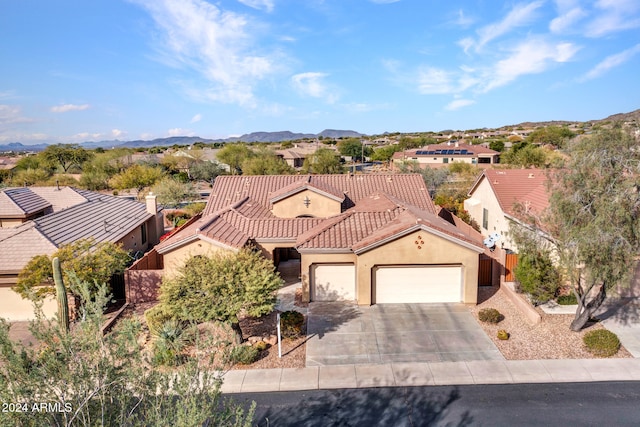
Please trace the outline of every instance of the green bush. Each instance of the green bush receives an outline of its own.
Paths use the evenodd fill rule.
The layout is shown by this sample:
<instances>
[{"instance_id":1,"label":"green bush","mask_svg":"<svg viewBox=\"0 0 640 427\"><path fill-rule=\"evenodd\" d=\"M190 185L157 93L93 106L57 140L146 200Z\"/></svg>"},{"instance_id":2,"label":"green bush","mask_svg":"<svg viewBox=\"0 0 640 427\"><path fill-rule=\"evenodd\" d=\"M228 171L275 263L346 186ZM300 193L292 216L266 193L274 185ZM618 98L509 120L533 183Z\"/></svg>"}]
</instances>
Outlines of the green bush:
<instances>
[{"instance_id":1,"label":"green bush","mask_svg":"<svg viewBox=\"0 0 640 427\"><path fill-rule=\"evenodd\" d=\"M560 286L560 275L548 254L541 251L536 251L531 253L524 253L520 255L517 265L514 270L515 276L520 285L522 291L530 295L532 302L536 305L545 303L554 298Z\"/></svg>"},{"instance_id":2,"label":"green bush","mask_svg":"<svg viewBox=\"0 0 640 427\"><path fill-rule=\"evenodd\" d=\"M173 317L170 313L162 304L158 304L144 312L145 319L150 332L153 336L157 335L161 328L165 323L173 318Z\"/></svg>"},{"instance_id":3,"label":"green bush","mask_svg":"<svg viewBox=\"0 0 640 427\"><path fill-rule=\"evenodd\" d=\"M497 324L505 318L497 309L491 308L480 309L478 316L479 320L486 323L492 323Z\"/></svg>"},{"instance_id":4,"label":"green bush","mask_svg":"<svg viewBox=\"0 0 640 427\"><path fill-rule=\"evenodd\" d=\"M506 330L502 330L502 329L497 331L497 338L501 340L508 340L510 336L510 335Z\"/></svg>"},{"instance_id":5,"label":"green bush","mask_svg":"<svg viewBox=\"0 0 640 427\"><path fill-rule=\"evenodd\" d=\"M618 351L621 345L617 335L605 329L598 330L594 330L586 333L583 338L583 341L588 351L594 355L600 357L609 357L615 355Z\"/></svg>"},{"instance_id":6,"label":"green bush","mask_svg":"<svg viewBox=\"0 0 640 427\"><path fill-rule=\"evenodd\" d=\"M573 292L567 295L562 295L558 296L556 300L559 305L576 305L577 303L577 298L576 296Z\"/></svg>"},{"instance_id":7,"label":"green bush","mask_svg":"<svg viewBox=\"0 0 640 427\"><path fill-rule=\"evenodd\" d=\"M258 359L259 353L258 349L254 347L242 345L237 347L233 348L229 356L229 360L234 363L248 365L254 362Z\"/></svg>"},{"instance_id":8,"label":"green bush","mask_svg":"<svg viewBox=\"0 0 640 427\"><path fill-rule=\"evenodd\" d=\"M259 351L263 351L267 349L268 348L268 344L266 342L262 341L259 341L254 344L254 348L255 348Z\"/></svg>"},{"instance_id":9,"label":"green bush","mask_svg":"<svg viewBox=\"0 0 640 427\"><path fill-rule=\"evenodd\" d=\"M283 337L290 338L296 337L302 334L304 321L304 316L300 313L296 311L286 311L281 314L281 332Z\"/></svg>"}]
</instances>

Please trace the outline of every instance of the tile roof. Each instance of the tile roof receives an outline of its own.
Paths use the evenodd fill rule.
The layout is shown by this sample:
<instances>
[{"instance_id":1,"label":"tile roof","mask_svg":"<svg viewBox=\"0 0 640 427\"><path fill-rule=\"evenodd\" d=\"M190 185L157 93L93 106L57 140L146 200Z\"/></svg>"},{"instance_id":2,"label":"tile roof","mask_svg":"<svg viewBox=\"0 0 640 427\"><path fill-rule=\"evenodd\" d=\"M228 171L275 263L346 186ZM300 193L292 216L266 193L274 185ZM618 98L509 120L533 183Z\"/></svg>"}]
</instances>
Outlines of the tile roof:
<instances>
[{"instance_id":1,"label":"tile roof","mask_svg":"<svg viewBox=\"0 0 640 427\"><path fill-rule=\"evenodd\" d=\"M252 240L259 242L267 240L294 242L300 250L334 250L345 251L360 250L402 232L418 226L471 246L482 248L482 243L479 237L465 232L438 216L420 175L416 174L400 174L396 175L315 175L302 178L298 176L222 176L217 178L206 208L201 218L187 226L155 247L162 254L197 239L210 239L231 247L240 248ZM327 218L277 218L270 213L271 201L298 189L311 187L324 191L341 192L345 198L343 205L349 207L340 214Z\"/></svg>"},{"instance_id":2,"label":"tile roof","mask_svg":"<svg viewBox=\"0 0 640 427\"><path fill-rule=\"evenodd\" d=\"M445 234L449 237L465 242L482 249L482 242L480 237L466 233L434 213L425 211L401 202L394 202L392 197L378 193L367 199L357 203L355 207L341 215L330 219L300 236L296 243L297 247L302 250L317 249L339 249L355 251L361 250L393 237L418 226Z\"/></svg>"},{"instance_id":3,"label":"tile roof","mask_svg":"<svg viewBox=\"0 0 640 427\"><path fill-rule=\"evenodd\" d=\"M60 211L60 210L86 202L88 199L87 195L96 194L84 190L80 190L72 187L63 187L51 186L49 187L29 187L29 190L51 203L54 212Z\"/></svg>"},{"instance_id":4,"label":"tile roof","mask_svg":"<svg viewBox=\"0 0 640 427\"><path fill-rule=\"evenodd\" d=\"M420 175L414 174L365 174L361 175L336 174L332 175L310 175L307 182L317 188L326 188L330 187L344 195L343 211L355 205L359 200L372 194L377 191L381 191L428 211L435 212L435 207L429 196L428 192ZM300 181L301 177L297 175L270 175L266 176L218 176L215 181L203 215L209 215L248 196L253 200L270 210L271 206L270 199L282 189Z\"/></svg>"},{"instance_id":5,"label":"tile roof","mask_svg":"<svg viewBox=\"0 0 640 427\"><path fill-rule=\"evenodd\" d=\"M8 218L10 217L19 218L23 218L51 207L51 203L41 197L25 187L0 190L0 217Z\"/></svg>"},{"instance_id":6,"label":"tile roof","mask_svg":"<svg viewBox=\"0 0 640 427\"><path fill-rule=\"evenodd\" d=\"M488 169L483 171L470 190L468 195L472 196L475 189L482 179L486 179L490 185L504 213L513 216L518 216L514 208L517 202L530 212L541 213L549 206L549 193L547 189L548 176L549 170L531 169Z\"/></svg>"},{"instance_id":7,"label":"tile roof","mask_svg":"<svg viewBox=\"0 0 640 427\"><path fill-rule=\"evenodd\" d=\"M92 238L97 242L106 241L117 242L153 216L146 211L146 205L136 201L70 188L70 192L63 192L73 199L81 196L83 202L29 221L13 229L0 229L0 270L20 270L34 255L50 254L62 245L86 238Z\"/></svg>"},{"instance_id":8,"label":"tile roof","mask_svg":"<svg viewBox=\"0 0 640 427\"><path fill-rule=\"evenodd\" d=\"M345 199L345 195L343 191L338 190L329 184L320 180L314 180L311 183L311 174L282 188L274 192L272 192L269 201L271 203L275 203L292 195L304 190L309 190L323 194L330 198L331 198L342 203Z\"/></svg>"},{"instance_id":9,"label":"tile roof","mask_svg":"<svg viewBox=\"0 0 640 427\"><path fill-rule=\"evenodd\" d=\"M0 229L0 271L5 274L18 274L26 264L36 255L51 254L58 248L51 242L38 230L34 226L33 222L28 222L18 227Z\"/></svg>"}]
</instances>

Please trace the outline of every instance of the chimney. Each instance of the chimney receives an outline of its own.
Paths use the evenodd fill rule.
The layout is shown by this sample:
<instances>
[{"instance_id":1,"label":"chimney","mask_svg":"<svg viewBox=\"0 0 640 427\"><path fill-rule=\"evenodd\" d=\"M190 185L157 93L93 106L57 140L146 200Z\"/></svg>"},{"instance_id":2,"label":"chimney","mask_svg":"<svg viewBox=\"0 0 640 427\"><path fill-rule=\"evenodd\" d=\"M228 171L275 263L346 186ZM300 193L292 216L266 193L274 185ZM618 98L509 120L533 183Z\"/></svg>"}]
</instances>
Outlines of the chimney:
<instances>
[{"instance_id":1,"label":"chimney","mask_svg":"<svg viewBox=\"0 0 640 427\"><path fill-rule=\"evenodd\" d=\"M455 141L455 146L456 148L459 147L459 142L457 141Z\"/></svg>"},{"instance_id":2,"label":"chimney","mask_svg":"<svg viewBox=\"0 0 640 427\"><path fill-rule=\"evenodd\" d=\"M151 192L145 197L146 203L146 211L151 214L155 216L157 213L157 197Z\"/></svg>"}]
</instances>

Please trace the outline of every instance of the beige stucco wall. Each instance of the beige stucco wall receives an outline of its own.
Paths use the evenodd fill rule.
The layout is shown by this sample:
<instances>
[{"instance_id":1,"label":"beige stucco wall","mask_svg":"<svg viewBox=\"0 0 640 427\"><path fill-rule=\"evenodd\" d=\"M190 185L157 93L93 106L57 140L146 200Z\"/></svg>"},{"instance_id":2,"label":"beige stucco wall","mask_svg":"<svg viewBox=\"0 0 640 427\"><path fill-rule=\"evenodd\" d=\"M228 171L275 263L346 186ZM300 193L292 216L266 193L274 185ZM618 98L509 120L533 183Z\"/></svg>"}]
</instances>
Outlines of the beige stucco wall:
<instances>
[{"instance_id":1,"label":"beige stucco wall","mask_svg":"<svg viewBox=\"0 0 640 427\"><path fill-rule=\"evenodd\" d=\"M315 217L324 218L342 213L341 212L341 203L328 197L309 190L304 190L277 202L273 206L272 212L276 217L285 218L295 218L304 215L309 215ZM304 202L307 197L310 201L307 207Z\"/></svg>"},{"instance_id":2,"label":"beige stucco wall","mask_svg":"<svg viewBox=\"0 0 640 427\"><path fill-rule=\"evenodd\" d=\"M136 228L130 232L116 243L121 243L124 249L130 251L142 251L144 252L147 248L149 241L147 231L147 242L143 244L142 241L142 235L141 226Z\"/></svg>"},{"instance_id":3,"label":"beige stucco wall","mask_svg":"<svg viewBox=\"0 0 640 427\"><path fill-rule=\"evenodd\" d=\"M310 277L312 264L333 263L355 263L357 259L356 255L352 253L338 254L311 254L303 253L301 259L301 274L303 301L309 302L310 298ZM358 281L358 275L356 271L356 284Z\"/></svg>"},{"instance_id":4,"label":"beige stucco wall","mask_svg":"<svg viewBox=\"0 0 640 427\"><path fill-rule=\"evenodd\" d=\"M201 240L197 240L176 249L170 252L163 254L164 270L164 276L168 277L174 275L180 267L182 267L188 258L199 255L209 256L219 251L228 251L232 250L221 246L217 246L209 242Z\"/></svg>"},{"instance_id":5,"label":"beige stucco wall","mask_svg":"<svg viewBox=\"0 0 640 427\"><path fill-rule=\"evenodd\" d=\"M397 239L382 246L359 255L353 254L302 254L301 269L303 300L308 302L310 298L310 273L312 264L321 263L354 263L356 267L356 297L358 305L372 305L372 270L375 266L386 265L428 264L461 265L463 277L463 303L477 304L477 293L479 252L466 248L441 237L433 235L425 231L419 231ZM425 241L419 245L422 249L417 249L416 241Z\"/></svg>"},{"instance_id":6,"label":"beige stucco wall","mask_svg":"<svg viewBox=\"0 0 640 427\"><path fill-rule=\"evenodd\" d=\"M510 239L508 235L509 231L509 221L505 216L495 195L488 180L485 177L474 190L471 199L481 202L473 206L469 202L465 201L465 208L473 219L479 224L481 233L484 237L488 237L491 233L498 232L501 236L501 240L497 243L500 247L504 242L504 248L515 250L515 246ZM488 209L488 228L483 228L483 208Z\"/></svg>"},{"instance_id":7,"label":"beige stucco wall","mask_svg":"<svg viewBox=\"0 0 640 427\"><path fill-rule=\"evenodd\" d=\"M425 264L461 265L463 278L463 303L477 304L477 292L479 253L461 246L446 239L421 230L390 242L382 246L359 255L356 268L357 286L357 299L359 305L370 305L372 296L372 268L380 265ZM416 244L415 241L424 242L424 244Z\"/></svg>"},{"instance_id":8,"label":"beige stucco wall","mask_svg":"<svg viewBox=\"0 0 640 427\"><path fill-rule=\"evenodd\" d=\"M0 316L10 322L17 321L35 320L35 316L33 303L30 300L24 299L17 293L13 291L11 287L0 287ZM46 318L56 317L57 311L57 303L54 297L47 297L44 302L43 307L43 312Z\"/></svg>"}]
</instances>

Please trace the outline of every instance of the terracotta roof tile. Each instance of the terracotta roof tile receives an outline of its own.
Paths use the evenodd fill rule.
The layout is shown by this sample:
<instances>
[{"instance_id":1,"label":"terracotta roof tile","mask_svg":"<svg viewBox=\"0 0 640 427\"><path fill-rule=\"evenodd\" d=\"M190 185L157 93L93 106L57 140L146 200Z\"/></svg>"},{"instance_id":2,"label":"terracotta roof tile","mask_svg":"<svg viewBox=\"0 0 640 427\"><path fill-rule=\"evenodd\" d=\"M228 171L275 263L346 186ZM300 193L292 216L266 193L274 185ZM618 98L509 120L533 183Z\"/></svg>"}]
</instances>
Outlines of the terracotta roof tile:
<instances>
[{"instance_id":1,"label":"terracotta roof tile","mask_svg":"<svg viewBox=\"0 0 640 427\"><path fill-rule=\"evenodd\" d=\"M514 207L517 202L530 211L540 213L544 211L549 205L549 193L547 189L547 176L548 170L532 169L486 169L476 182L469 193L471 195L475 188L482 179L487 179L504 213L517 217Z\"/></svg>"}]
</instances>

